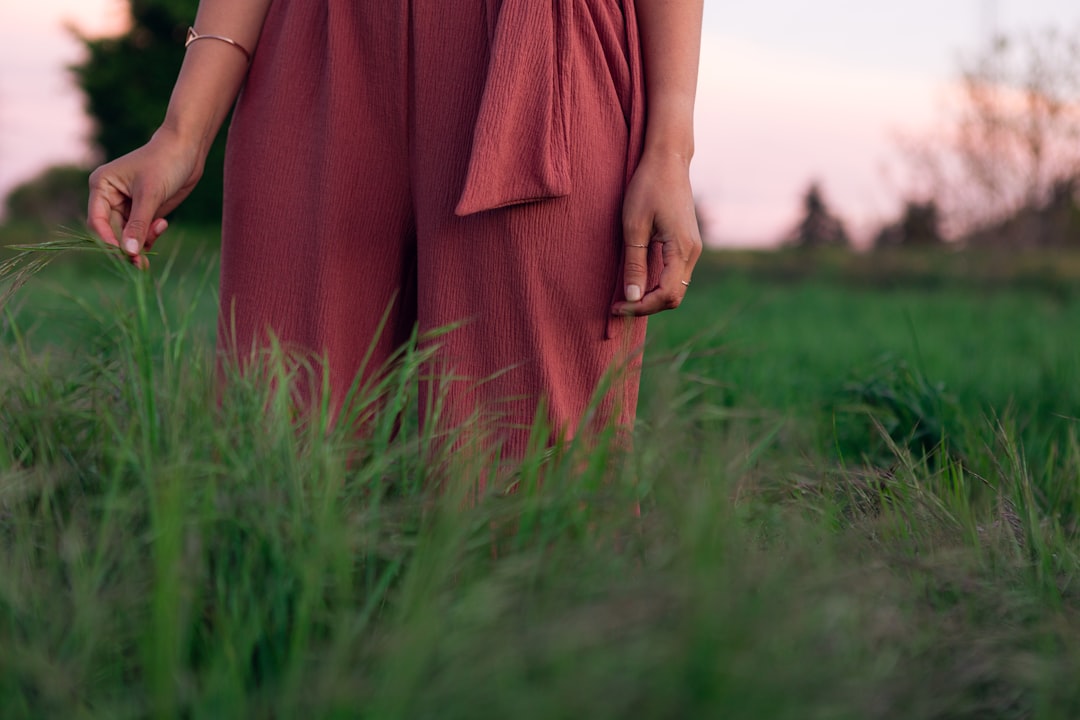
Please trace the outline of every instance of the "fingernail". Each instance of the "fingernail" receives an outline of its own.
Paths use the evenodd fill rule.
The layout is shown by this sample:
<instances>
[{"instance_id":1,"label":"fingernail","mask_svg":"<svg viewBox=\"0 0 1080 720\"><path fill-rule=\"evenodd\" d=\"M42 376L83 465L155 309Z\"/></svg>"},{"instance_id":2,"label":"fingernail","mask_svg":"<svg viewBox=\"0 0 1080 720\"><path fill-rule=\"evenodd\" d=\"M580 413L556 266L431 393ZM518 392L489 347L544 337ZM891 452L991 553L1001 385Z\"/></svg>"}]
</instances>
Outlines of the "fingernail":
<instances>
[{"instance_id":1,"label":"fingernail","mask_svg":"<svg viewBox=\"0 0 1080 720\"><path fill-rule=\"evenodd\" d=\"M159 219L154 225L153 229L156 234L161 234L167 229L168 225L167 221L163 219Z\"/></svg>"},{"instance_id":2,"label":"fingernail","mask_svg":"<svg viewBox=\"0 0 1080 720\"><path fill-rule=\"evenodd\" d=\"M139 250L139 244L137 240L133 238L128 238L124 240L124 247L125 251L132 255L137 254Z\"/></svg>"},{"instance_id":3,"label":"fingernail","mask_svg":"<svg viewBox=\"0 0 1080 720\"><path fill-rule=\"evenodd\" d=\"M640 286L631 284L633 285L627 285L625 289L625 296L628 301L633 302L641 301L642 295L642 291Z\"/></svg>"}]
</instances>

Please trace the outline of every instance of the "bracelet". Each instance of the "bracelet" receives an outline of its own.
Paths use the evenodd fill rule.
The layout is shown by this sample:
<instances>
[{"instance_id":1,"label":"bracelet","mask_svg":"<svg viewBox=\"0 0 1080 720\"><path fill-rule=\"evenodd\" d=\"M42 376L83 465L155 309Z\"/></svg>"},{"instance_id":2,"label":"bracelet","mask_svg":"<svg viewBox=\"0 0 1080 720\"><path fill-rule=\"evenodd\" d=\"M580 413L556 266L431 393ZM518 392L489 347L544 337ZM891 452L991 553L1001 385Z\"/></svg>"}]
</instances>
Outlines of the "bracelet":
<instances>
[{"instance_id":1,"label":"bracelet","mask_svg":"<svg viewBox=\"0 0 1080 720\"><path fill-rule=\"evenodd\" d=\"M249 51L233 39L223 36L197 33L193 27L188 28L185 44L185 49L198 40L207 39L218 40L226 43L236 48L243 53L248 63L250 63L252 58Z\"/></svg>"}]
</instances>

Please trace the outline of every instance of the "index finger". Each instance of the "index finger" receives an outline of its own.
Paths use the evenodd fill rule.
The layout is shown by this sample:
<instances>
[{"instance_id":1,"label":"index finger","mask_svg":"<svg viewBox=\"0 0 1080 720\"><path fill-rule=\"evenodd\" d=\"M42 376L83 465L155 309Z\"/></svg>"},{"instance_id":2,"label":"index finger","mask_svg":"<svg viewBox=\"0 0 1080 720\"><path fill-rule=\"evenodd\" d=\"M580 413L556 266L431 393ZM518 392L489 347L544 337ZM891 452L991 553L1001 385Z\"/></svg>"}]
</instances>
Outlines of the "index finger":
<instances>
[{"instance_id":1,"label":"index finger","mask_svg":"<svg viewBox=\"0 0 1080 720\"><path fill-rule=\"evenodd\" d=\"M686 263L679 263L677 270L674 264L666 266L661 274L659 285L648 293L638 305L637 314L649 315L664 311L678 308L685 297L689 282L683 279L686 268Z\"/></svg>"},{"instance_id":2,"label":"index finger","mask_svg":"<svg viewBox=\"0 0 1080 720\"><path fill-rule=\"evenodd\" d=\"M111 224L111 216L114 210L114 205L107 196L109 191L98 186L92 186L88 204L88 224L90 228L101 240L110 245L119 247L119 243Z\"/></svg>"}]
</instances>

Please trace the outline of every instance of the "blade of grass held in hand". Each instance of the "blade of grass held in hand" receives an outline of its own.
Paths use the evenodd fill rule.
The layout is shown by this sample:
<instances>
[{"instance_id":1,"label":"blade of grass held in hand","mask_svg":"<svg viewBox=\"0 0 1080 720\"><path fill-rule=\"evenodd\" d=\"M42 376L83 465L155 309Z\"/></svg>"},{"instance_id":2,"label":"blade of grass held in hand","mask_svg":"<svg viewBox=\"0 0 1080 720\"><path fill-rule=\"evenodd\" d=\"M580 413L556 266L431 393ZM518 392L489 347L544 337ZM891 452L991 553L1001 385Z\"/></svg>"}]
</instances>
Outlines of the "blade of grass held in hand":
<instances>
[{"instance_id":1,"label":"blade of grass held in hand","mask_svg":"<svg viewBox=\"0 0 1080 720\"><path fill-rule=\"evenodd\" d=\"M118 254L117 249L107 245L91 235L68 232L60 238L33 244L8 246L9 250L17 251L14 256L0 263L0 309L4 308L13 296L34 276L43 269L61 253L76 251Z\"/></svg>"}]
</instances>

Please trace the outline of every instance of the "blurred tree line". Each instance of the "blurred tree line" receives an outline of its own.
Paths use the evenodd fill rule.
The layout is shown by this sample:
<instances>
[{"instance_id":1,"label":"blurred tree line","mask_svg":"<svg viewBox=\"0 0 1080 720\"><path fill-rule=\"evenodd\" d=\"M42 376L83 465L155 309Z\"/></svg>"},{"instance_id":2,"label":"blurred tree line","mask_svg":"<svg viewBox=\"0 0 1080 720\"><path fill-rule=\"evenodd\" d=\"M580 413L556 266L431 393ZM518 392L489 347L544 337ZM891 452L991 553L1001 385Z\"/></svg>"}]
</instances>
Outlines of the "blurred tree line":
<instances>
[{"instance_id":1,"label":"blurred tree line","mask_svg":"<svg viewBox=\"0 0 1080 720\"><path fill-rule=\"evenodd\" d=\"M943 219L951 233L968 246L1080 246L1080 80L1080 28L1070 34L1053 27L1042 31L995 36L977 53L961 61L958 87L943 135L910 144L911 178L921 197L934 199L944 210Z\"/></svg>"},{"instance_id":2,"label":"blurred tree line","mask_svg":"<svg viewBox=\"0 0 1080 720\"><path fill-rule=\"evenodd\" d=\"M908 186L899 216L883 225L873 236L874 247L929 247L951 240L964 247L1080 247L1080 27L1072 35L1053 28L1040 32L995 37L971 57L961 61L957 86L942 126L931 136L908 139L903 146ZM819 183L813 183L804 194L802 218L786 239L788 245L807 248L847 245L850 239L835 213L826 203Z\"/></svg>"}]
</instances>

